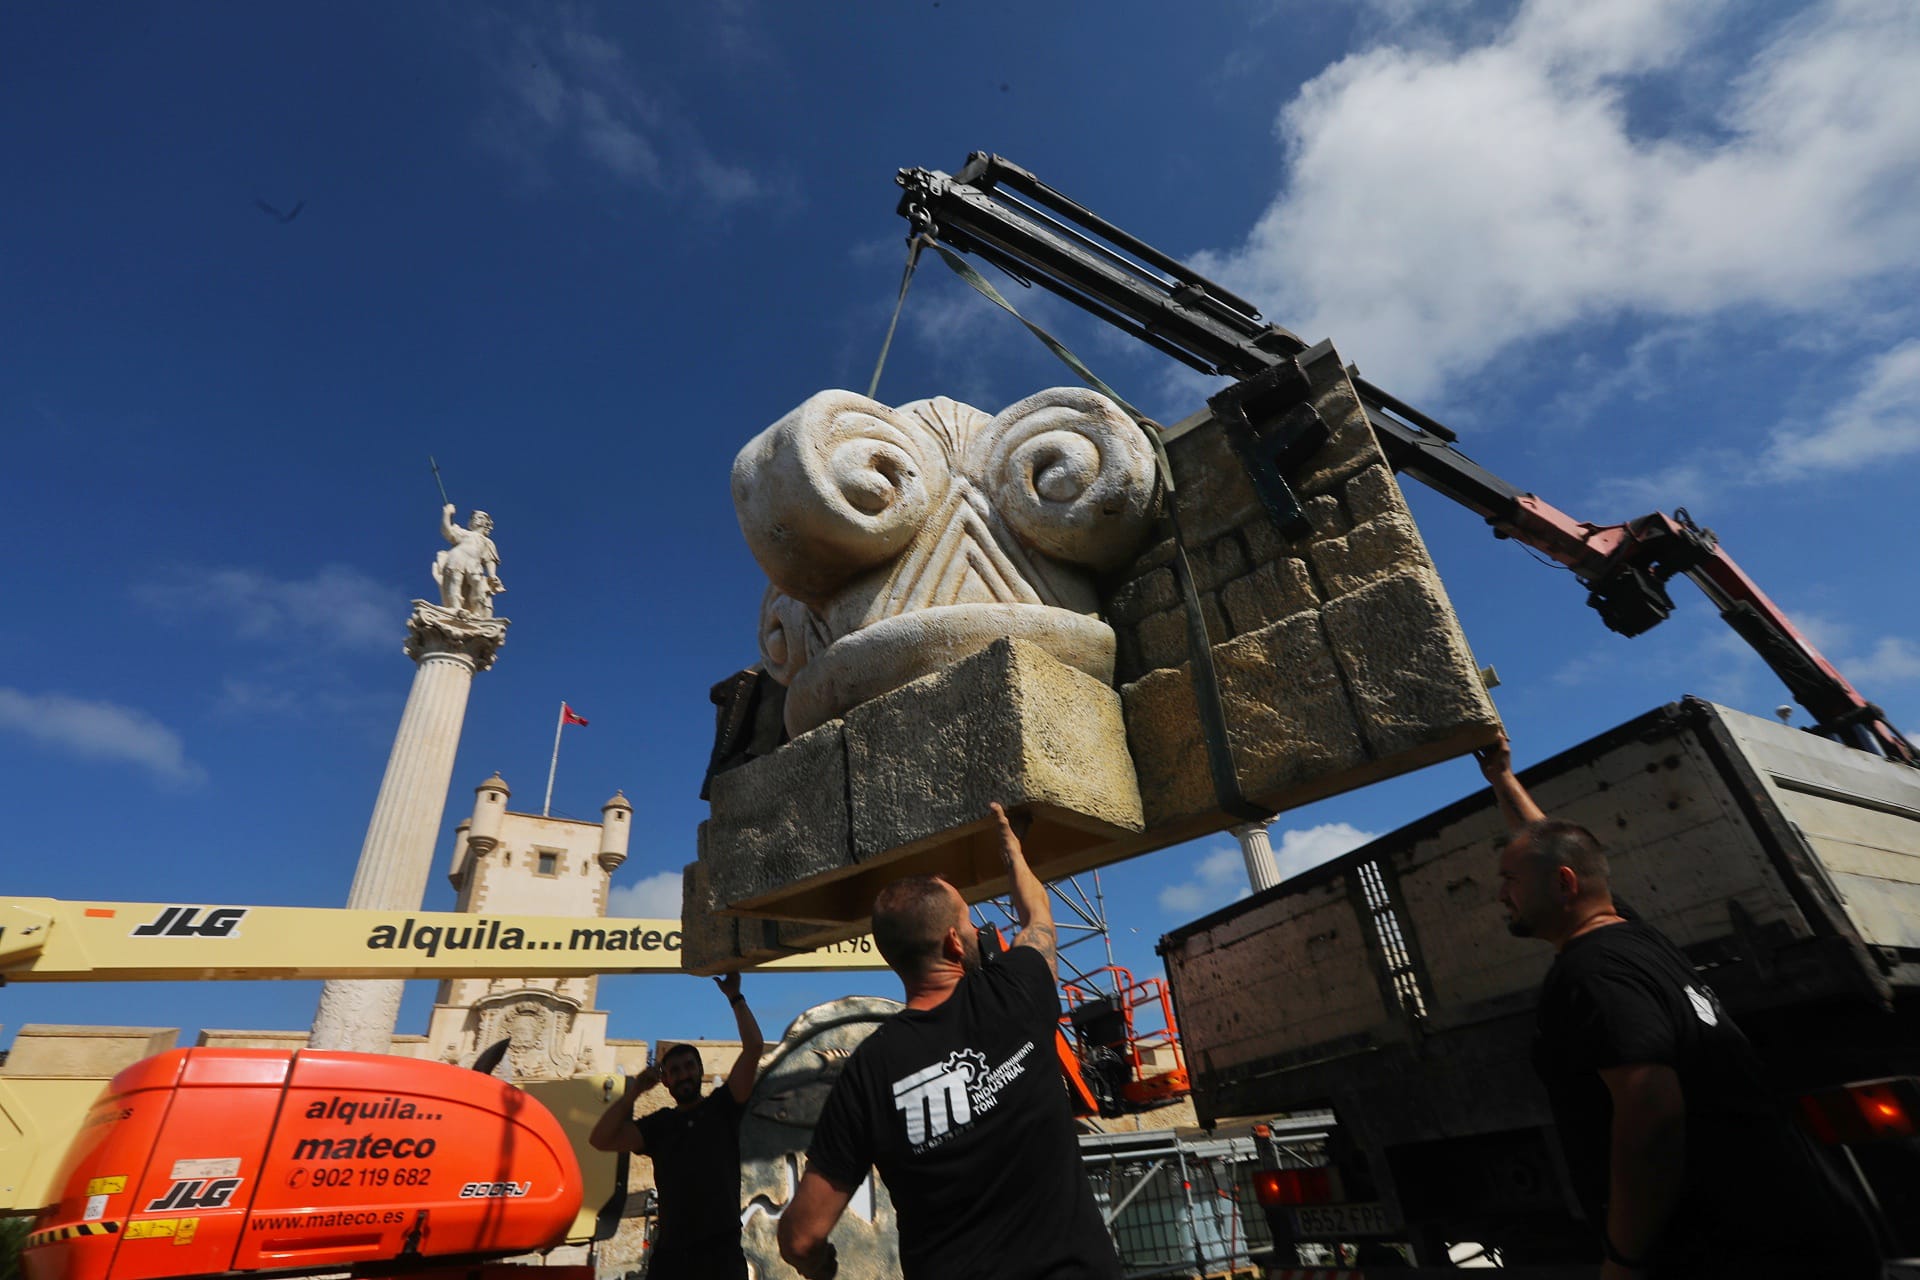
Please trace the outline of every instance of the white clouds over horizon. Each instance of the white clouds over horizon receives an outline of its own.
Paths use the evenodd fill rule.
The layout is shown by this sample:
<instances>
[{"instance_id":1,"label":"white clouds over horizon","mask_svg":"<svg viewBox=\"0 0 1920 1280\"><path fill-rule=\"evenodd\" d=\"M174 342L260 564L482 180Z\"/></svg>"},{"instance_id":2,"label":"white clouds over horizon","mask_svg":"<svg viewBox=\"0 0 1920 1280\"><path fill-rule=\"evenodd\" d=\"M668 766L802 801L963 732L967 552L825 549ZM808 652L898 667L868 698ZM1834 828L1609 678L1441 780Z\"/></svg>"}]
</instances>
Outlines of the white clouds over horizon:
<instances>
[{"instance_id":1,"label":"white clouds over horizon","mask_svg":"<svg viewBox=\"0 0 1920 1280\"><path fill-rule=\"evenodd\" d=\"M32 740L48 748L85 759L131 764L141 767L163 782L176 785L197 785L206 779L205 769L187 757L181 736L145 711L102 700L78 698L58 693L31 694L11 687L0 687L0 729Z\"/></svg>"},{"instance_id":2,"label":"white clouds over horizon","mask_svg":"<svg viewBox=\"0 0 1920 1280\"><path fill-rule=\"evenodd\" d=\"M1713 40L1752 16L1737 6L1678 0L1525 0L1505 27L1467 43L1450 42L1404 5L1391 5L1390 42L1346 57L1309 81L1280 114L1277 127L1289 161L1288 184L1239 247L1206 257L1200 267L1265 300L1308 340L1331 333L1351 346L1371 375L1414 397L1477 371L1515 345L1597 319L1706 318L1749 307L1792 315L1843 315L1859 290L1920 267L1920 18L1906 0L1821 0L1775 28L1707 104L1708 122L1661 134L1641 128L1629 108L1632 91L1644 86L1711 94ZM1780 444L1781 460L1846 467L1913 446L1910 436L1852 420L1828 422L1819 441ZM1889 394L1900 394L1907 357L1899 347L1882 356Z\"/></svg>"},{"instance_id":3,"label":"white clouds over horizon","mask_svg":"<svg viewBox=\"0 0 1920 1280\"><path fill-rule=\"evenodd\" d=\"M663 871L638 881L613 887L608 894L607 916L615 918L679 919L682 911L683 877L680 872Z\"/></svg>"}]
</instances>

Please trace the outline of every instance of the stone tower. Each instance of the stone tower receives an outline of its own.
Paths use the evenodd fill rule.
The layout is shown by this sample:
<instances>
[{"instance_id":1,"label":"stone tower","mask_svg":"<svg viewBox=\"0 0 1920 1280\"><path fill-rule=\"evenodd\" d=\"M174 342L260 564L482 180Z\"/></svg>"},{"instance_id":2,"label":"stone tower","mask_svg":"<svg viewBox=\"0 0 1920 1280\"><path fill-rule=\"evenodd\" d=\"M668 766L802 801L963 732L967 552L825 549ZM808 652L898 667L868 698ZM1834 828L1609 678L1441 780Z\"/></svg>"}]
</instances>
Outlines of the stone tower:
<instances>
[{"instance_id":1,"label":"stone tower","mask_svg":"<svg viewBox=\"0 0 1920 1280\"><path fill-rule=\"evenodd\" d=\"M604 803L601 823L508 812L508 785L497 773L477 787L472 817L457 830L449 874L461 912L548 915L589 918L605 916L610 875L627 857L633 808L621 793ZM428 1056L469 1066L481 1051L502 1040L509 1044L500 1074L518 1080L557 1078L609 1069L613 1060L606 1047L606 1013L594 1008L597 978L455 978L441 982L428 1029Z\"/></svg>"}]
</instances>

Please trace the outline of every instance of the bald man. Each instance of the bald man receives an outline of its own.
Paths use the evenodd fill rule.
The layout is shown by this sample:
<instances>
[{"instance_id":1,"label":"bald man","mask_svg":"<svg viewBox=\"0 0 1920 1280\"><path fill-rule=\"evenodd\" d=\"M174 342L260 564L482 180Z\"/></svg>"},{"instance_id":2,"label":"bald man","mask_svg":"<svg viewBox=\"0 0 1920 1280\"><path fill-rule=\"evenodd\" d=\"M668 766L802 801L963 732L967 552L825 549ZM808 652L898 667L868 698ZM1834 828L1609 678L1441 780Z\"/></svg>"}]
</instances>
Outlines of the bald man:
<instances>
[{"instance_id":1,"label":"bald man","mask_svg":"<svg viewBox=\"0 0 1920 1280\"><path fill-rule=\"evenodd\" d=\"M1604 1280L1655 1278L1876 1277L1882 1274L1870 1226L1806 1141L1782 1115L1747 1039L1682 951L1655 929L1623 914L1612 895L1608 855L1586 828L1545 816L1513 773L1505 737L1479 757L1512 834L1500 852L1498 901L1507 911L1509 933L1546 942L1559 953L1541 988L1534 1056L1580 1199L1600 1237Z\"/></svg>"},{"instance_id":2,"label":"bald man","mask_svg":"<svg viewBox=\"0 0 1920 1280\"><path fill-rule=\"evenodd\" d=\"M1060 1009L1055 980L1055 933L1047 891L1031 870L1007 815L994 804L994 817L1020 928L1006 954L983 964L966 902L952 885L936 877L907 877L883 888L873 907L872 930L879 951L904 984L907 1006L861 1043L836 1083L814 1132L805 1175L778 1228L782 1256L809 1280L830 1280L838 1267L828 1236L871 1167L878 1167L898 1214L904 1280L993 1277L997 1280L1120 1280L1121 1268L1081 1164L1074 1123L1052 1050Z\"/></svg>"}]
</instances>

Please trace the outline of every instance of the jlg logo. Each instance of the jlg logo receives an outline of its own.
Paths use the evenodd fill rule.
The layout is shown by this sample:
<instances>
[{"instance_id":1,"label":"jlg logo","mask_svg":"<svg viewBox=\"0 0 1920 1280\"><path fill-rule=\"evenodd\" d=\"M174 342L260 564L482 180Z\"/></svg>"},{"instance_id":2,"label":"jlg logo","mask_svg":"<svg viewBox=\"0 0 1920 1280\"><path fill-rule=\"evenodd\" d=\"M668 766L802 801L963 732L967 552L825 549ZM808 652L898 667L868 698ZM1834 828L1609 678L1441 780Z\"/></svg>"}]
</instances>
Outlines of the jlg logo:
<instances>
[{"instance_id":1,"label":"jlg logo","mask_svg":"<svg viewBox=\"0 0 1920 1280\"><path fill-rule=\"evenodd\" d=\"M164 1195L147 1203L146 1212L221 1208L227 1206L235 1192L243 1183L243 1178L216 1178L212 1179L191 1179L175 1181Z\"/></svg>"},{"instance_id":2,"label":"jlg logo","mask_svg":"<svg viewBox=\"0 0 1920 1280\"><path fill-rule=\"evenodd\" d=\"M187 906L168 906L156 920L132 929L130 937L227 937L234 934L237 926L247 913L247 908L207 908L201 918L202 908Z\"/></svg>"}]
</instances>

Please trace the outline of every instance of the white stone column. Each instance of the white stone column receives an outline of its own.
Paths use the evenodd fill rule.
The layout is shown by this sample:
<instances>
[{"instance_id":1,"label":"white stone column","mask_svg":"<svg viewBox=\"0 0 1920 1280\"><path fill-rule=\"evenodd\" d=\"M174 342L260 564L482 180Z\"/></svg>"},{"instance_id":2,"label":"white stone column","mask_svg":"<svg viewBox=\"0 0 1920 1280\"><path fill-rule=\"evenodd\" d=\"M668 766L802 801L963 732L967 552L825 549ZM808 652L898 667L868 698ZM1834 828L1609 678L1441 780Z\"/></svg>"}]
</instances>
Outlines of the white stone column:
<instances>
[{"instance_id":1,"label":"white stone column","mask_svg":"<svg viewBox=\"0 0 1920 1280\"><path fill-rule=\"evenodd\" d=\"M1232 827L1231 832L1239 842L1251 886L1257 894L1279 883L1277 864L1271 848L1267 826L1258 822Z\"/></svg>"},{"instance_id":2,"label":"white stone column","mask_svg":"<svg viewBox=\"0 0 1920 1280\"><path fill-rule=\"evenodd\" d=\"M351 909L418 911L424 900L474 672L489 668L506 634L507 619L483 618L416 600L405 650L418 666L381 784L346 906ZM309 1042L311 1048L381 1053L389 1051L405 982L398 980L332 980L325 984Z\"/></svg>"}]
</instances>

